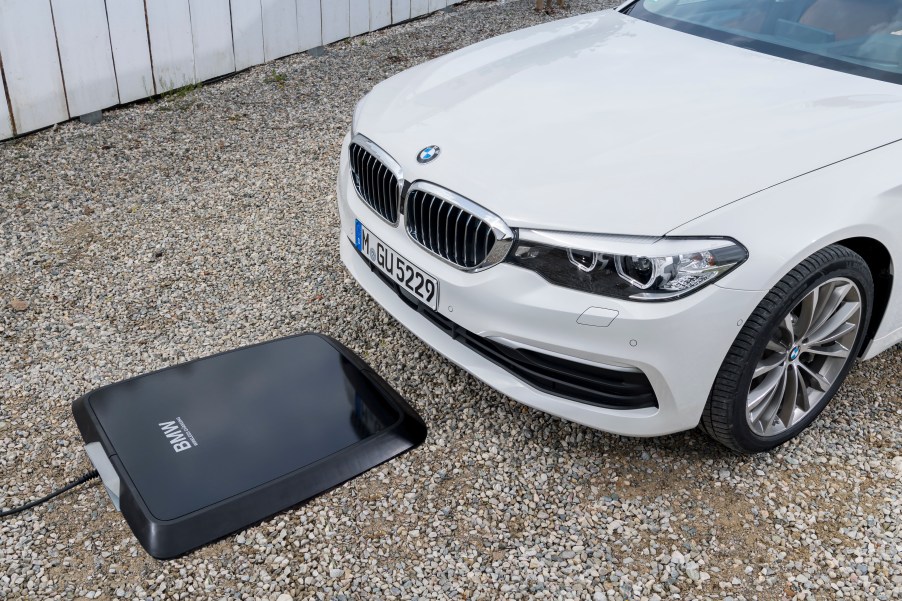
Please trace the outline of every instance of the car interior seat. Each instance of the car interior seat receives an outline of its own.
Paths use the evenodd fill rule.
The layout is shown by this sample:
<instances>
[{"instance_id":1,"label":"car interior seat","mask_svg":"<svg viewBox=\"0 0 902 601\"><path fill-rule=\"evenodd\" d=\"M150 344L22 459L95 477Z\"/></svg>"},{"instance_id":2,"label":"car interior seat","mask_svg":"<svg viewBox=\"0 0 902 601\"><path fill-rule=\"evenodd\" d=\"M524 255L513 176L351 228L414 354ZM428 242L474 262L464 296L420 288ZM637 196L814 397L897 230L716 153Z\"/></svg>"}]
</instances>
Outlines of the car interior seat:
<instances>
[{"instance_id":1,"label":"car interior seat","mask_svg":"<svg viewBox=\"0 0 902 601\"><path fill-rule=\"evenodd\" d=\"M902 12L902 4L897 0L815 0L802 14L798 22L802 25L832 33L837 41L860 37L883 31L883 26L875 31L875 24L888 24L894 22Z\"/></svg>"}]
</instances>

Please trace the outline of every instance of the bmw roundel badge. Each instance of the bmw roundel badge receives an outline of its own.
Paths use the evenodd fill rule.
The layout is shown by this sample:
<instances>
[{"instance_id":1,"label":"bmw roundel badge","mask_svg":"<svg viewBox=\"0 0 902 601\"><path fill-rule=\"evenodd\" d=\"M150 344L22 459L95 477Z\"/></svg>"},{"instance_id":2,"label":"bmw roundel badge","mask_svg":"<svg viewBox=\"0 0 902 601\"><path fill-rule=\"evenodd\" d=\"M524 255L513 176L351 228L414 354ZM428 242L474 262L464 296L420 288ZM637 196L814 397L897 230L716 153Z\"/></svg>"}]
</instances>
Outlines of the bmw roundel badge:
<instances>
[{"instance_id":1,"label":"bmw roundel badge","mask_svg":"<svg viewBox=\"0 0 902 601\"><path fill-rule=\"evenodd\" d=\"M434 146L429 146L420 151L417 157L417 161L421 164L425 164L430 162L436 159L439 155L441 151L440 147L433 145Z\"/></svg>"}]
</instances>

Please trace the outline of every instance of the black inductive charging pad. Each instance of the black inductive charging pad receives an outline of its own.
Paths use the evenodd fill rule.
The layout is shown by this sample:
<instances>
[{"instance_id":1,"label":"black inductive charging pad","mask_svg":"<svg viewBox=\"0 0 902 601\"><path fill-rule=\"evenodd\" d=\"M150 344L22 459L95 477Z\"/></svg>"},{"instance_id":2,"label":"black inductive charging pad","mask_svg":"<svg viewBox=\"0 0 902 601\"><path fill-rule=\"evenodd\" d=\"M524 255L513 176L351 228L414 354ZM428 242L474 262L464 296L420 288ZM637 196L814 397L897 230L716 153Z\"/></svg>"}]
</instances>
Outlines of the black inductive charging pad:
<instances>
[{"instance_id":1,"label":"black inductive charging pad","mask_svg":"<svg viewBox=\"0 0 902 601\"><path fill-rule=\"evenodd\" d=\"M316 334L302 334L211 356L100 388L76 400L72 410L90 457L112 499L147 552L160 560L177 556L318 495L424 442L427 428L416 412L354 353L331 338Z\"/></svg>"}]
</instances>

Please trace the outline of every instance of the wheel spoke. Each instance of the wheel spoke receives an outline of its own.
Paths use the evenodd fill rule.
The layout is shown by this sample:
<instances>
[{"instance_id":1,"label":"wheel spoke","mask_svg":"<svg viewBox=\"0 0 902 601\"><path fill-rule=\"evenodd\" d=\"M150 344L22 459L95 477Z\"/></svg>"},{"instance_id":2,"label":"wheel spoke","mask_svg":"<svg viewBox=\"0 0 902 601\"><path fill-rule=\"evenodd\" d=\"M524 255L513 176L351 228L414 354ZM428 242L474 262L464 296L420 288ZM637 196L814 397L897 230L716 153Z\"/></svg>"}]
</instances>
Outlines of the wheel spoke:
<instances>
[{"instance_id":1,"label":"wheel spoke","mask_svg":"<svg viewBox=\"0 0 902 601\"><path fill-rule=\"evenodd\" d=\"M787 377L787 373L785 369L780 371L771 373L778 375L773 379L773 383L764 390L756 400L755 404L750 403L748 409L748 414L750 419L750 423L759 423L762 430L766 431L768 429L773 416L779 408L784 394ZM769 419L762 419L766 415L770 415Z\"/></svg>"},{"instance_id":2,"label":"wheel spoke","mask_svg":"<svg viewBox=\"0 0 902 601\"><path fill-rule=\"evenodd\" d=\"M775 353L779 353L785 355L789 350L789 348L778 341L774 340L769 340L766 346L766 349Z\"/></svg>"},{"instance_id":3,"label":"wheel spoke","mask_svg":"<svg viewBox=\"0 0 902 601\"><path fill-rule=\"evenodd\" d=\"M772 397L774 392L780 385L785 376L784 371L771 371L758 386L751 390L748 398L747 405L748 411L753 411Z\"/></svg>"},{"instance_id":4,"label":"wheel spoke","mask_svg":"<svg viewBox=\"0 0 902 601\"><path fill-rule=\"evenodd\" d=\"M828 346L822 346L808 347L803 353L839 358L844 358L849 356L850 350L841 344L839 343L835 343Z\"/></svg>"},{"instance_id":5,"label":"wheel spoke","mask_svg":"<svg viewBox=\"0 0 902 601\"><path fill-rule=\"evenodd\" d=\"M843 328L848 321L857 313L860 311L860 303L850 301L842 305L822 324L811 334L810 338L817 340L822 340L833 334L837 330Z\"/></svg>"},{"instance_id":6,"label":"wheel spoke","mask_svg":"<svg viewBox=\"0 0 902 601\"><path fill-rule=\"evenodd\" d=\"M831 333L827 333L823 338L809 338L807 345L808 347L823 346L843 337L853 331L857 329L858 325L851 322L846 322Z\"/></svg>"},{"instance_id":7,"label":"wheel spoke","mask_svg":"<svg viewBox=\"0 0 902 601\"><path fill-rule=\"evenodd\" d=\"M800 377L799 370L795 365L791 365L787 374L787 386L780 406L779 415L780 420L786 428L791 427L796 408L800 405L799 399L800 395L805 397L804 387Z\"/></svg>"},{"instance_id":8,"label":"wheel spoke","mask_svg":"<svg viewBox=\"0 0 902 601\"><path fill-rule=\"evenodd\" d=\"M809 393L810 387L808 387L804 380L802 366L800 365L799 372L800 376L799 383L800 393L798 405L803 415L809 411L812 405L811 401L813 395Z\"/></svg>"},{"instance_id":9,"label":"wheel spoke","mask_svg":"<svg viewBox=\"0 0 902 601\"><path fill-rule=\"evenodd\" d=\"M814 318L805 334L808 335L819 327L835 310L839 303L845 296L847 290L836 290L840 287L838 282L827 282L820 287L820 300L819 305L816 309Z\"/></svg>"},{"instance_id":10,"label":"wheel spoke","mask_svg":"<svg viewBox=\"0 0 902 601\"><path fill-rule=\"evenodd\" d=\"M820 293L820 288L815 288L800 302L801 310L798 320L795 324L793 330L796 340L802 339L809 331L813 322L819 315L821 308L819 305Z\"/></svg>"},{"instance_id":11,"label":"wheel spoke","mask_svg":"<svg viewBox=\"0 0 902 601\"><path fill-rule=\"evenodd\" d=\"M781 386L779 388L780 394L775 394L771 402L769 402L765 410L761 412L760 422L765 432L771 429L775 418L781 410L788 402L792 403L797 393L797 378L794 369L787 369L784 373Z\"/></svg>"},{"instance_id":12,"label":"wheel spoke","mask_svg":"<svg viewBox=\"0 0 902 601\"><path fill-rule=\"evenodd\" d=\"M774 369L780 366L785 359L785 354L775 352L775 353L761 360L758 364L753 375L753 378L757 378Z\"/></svg>"},{"instance_id":13,"label":"wheel spoke","mask_svg":"<svg viewBox=\"0 0 902 601\"><path fill-rule=\"evenodd\" d=\"M824 300L816 318L813 322L807 333L809 335L821 328L824 324L836 311L846 298L851 288L850 284L840 285L837 283L830 284L830 289L829 294L825 293L823 296ZM828 286L825 283L824 287Z\"/></svg>"},{"instance_id":14,"label":"wheel spoke","mask_svg":"<svg viewBox=\"0 0 902 601\"><path fill-rule=\"evenodd\" d=\"M821 374L811 369L803 363L799 363L800 373L810 386L821 392L827 392L832 384L831 381Z\"/></svg>"},{"instance_id":15,"label":"wheel spoke","mask_svg":"<svg viewBox=\"0 0 902 601\"><path fill-rule=\"evenodd\" d=\"M782 324L782 328L785 332L788 339L788 347L793 346L796 340L794 328L795 328L794 323L795 323L793 314L789 312L785 317Z\"/></svg>"}]
</instances>

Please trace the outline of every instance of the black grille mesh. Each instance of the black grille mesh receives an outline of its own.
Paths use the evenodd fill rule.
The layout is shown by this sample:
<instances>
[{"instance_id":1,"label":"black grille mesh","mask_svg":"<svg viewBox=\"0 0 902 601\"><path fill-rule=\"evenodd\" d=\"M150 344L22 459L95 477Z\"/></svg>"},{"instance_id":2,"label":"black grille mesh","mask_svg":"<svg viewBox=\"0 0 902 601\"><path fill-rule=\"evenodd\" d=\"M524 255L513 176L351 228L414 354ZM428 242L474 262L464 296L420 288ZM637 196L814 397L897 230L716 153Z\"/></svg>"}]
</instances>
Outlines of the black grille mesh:
<instances>
[{"instance_id":1,"label":"black grille mesh","mask_svg":"<svg viewBox=\"0 0 902 601\"><path fill-rule=\"evenodd\" d=\"M350 163L353 182L360 197L375 211L389 222L394 223L398 221L400 193L398 187L398 180L391 170L373 155L358 144L352 143L350 147Z\"/></svg>"},{"instance_id":2,"label":"black grille mesh","mask_svg":"<svg viewBox=\"0 0 902 601\"><path fill-rule=\"evenodd\" d=\"M418 242L432 252L448 261L465 268L475 268L484 262L497 241L492 228L482 220L459 207L438 197L421 190L413 190L408 196L405 211L406 226L411 236Z\"/></svg>"}]
</instances>

